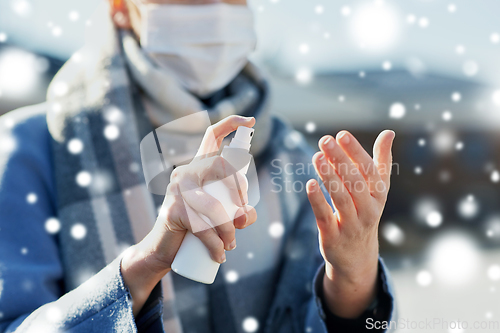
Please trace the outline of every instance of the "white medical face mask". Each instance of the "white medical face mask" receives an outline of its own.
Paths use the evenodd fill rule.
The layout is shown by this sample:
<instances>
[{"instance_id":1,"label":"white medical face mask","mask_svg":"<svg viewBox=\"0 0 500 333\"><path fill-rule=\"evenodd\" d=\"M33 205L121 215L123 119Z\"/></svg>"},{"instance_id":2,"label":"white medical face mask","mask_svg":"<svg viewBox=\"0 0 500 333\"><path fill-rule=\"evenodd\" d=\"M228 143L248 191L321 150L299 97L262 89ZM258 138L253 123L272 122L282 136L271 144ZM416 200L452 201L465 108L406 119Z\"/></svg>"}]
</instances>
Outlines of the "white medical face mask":
<instances>
[{"instance_id":1,"label":"white medical face mask","mask_svg":"<svg viewBox=\"0 0 500 333\"><path fill-rule=\"evenodd\" d=\"M161 67L168 69L185 88L199 96L204 97L224 87L240 72L247 62L247 57L254 49L256 42L256 38L253 26L253 15L249 8L243 5L231 5L223 3L196 5L153 4L138 4L142 21L140 41L142 49Z\"/></svg>"}]
</instances>

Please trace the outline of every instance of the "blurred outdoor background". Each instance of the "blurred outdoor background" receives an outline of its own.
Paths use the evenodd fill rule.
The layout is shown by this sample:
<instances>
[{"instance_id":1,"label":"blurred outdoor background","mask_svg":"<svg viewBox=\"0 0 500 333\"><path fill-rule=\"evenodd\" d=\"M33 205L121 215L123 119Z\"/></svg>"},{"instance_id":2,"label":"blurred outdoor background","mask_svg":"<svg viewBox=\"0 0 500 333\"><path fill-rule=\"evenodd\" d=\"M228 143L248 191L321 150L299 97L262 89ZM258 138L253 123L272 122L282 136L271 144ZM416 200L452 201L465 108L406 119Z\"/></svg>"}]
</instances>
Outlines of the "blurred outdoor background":
<instances>
[{"instance_id":1,"label":"blurred outdoor background","mask_svg":"<svg viewBox=\"0 0 500 333\"><path fill-rule=\"evenodd\" d=\"M415 321L438 318L448 321L468 322L468 329L406 330L416 332L499 332L500 323L500 40L500 2L496 0L384 0L339 1L335 0L248 0L254 10L259 43L251 59L268 72L273 96L274 112L286 118L315 145L322 134L335 134L342 129L350 130L369 151L379 131L388 128L396 130L394 157L395 167L388 203L380 225L381 252L393 274L401 318ZM92 24L90 17L101 0L70 1L58 0L0 0L0 114L22 106L44 101L46 89L51 78L68 58L83 45L85 27ZM484 329L473 329L469 326L479 321ZM486 328L490 322L497 322L496 328Z\"/></svg>"}]
</instances>

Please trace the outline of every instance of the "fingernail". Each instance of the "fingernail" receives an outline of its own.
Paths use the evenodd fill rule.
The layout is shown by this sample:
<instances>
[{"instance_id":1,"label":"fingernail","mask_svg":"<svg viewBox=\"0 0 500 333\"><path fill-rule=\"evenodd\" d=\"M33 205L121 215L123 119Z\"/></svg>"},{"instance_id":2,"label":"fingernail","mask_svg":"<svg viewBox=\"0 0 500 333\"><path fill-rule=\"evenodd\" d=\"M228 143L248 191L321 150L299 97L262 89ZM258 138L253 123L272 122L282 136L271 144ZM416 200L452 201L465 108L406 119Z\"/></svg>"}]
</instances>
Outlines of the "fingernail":
<instances>
[{"instance_id":1,"label":"fingernail","mask_svg":"<svg viewBox=\"0 0 500 333\"><path fill-rule=\"evenodd\" d=\"M224 253L221 258L220 263L225 263L226 261L226 257L225 253Z\"/></svg>"},{"instance_id":2,"label":"fingernail","mask_svg":"<svg viewBox=\"0 0 500 333\"><path fill-rule=\"evenodd\" d=\"M229 248L230 250L234 250L236 247L236 241L235 239L230 243Z\"/></svg>"},{"instance_id":3,"label":"fingernail","mask_svg":"<svg viewBox=\"0 0 500 333\"><path fill-rule=\"evenodd\" d=\"M323 161L325 157L325 155L323 154L319 154L318 160Z\"/></svg>"},{"instance_id":4,"label":"fingernail","mask_svg":"<svg viewBox=\"0 0 500 333\"><path fill-rule=\"evenodd\" d=\"M328 149L332 149L334 146L333 141L329 136L324 142L324 146Z\"/></svg>"},{"instance_id":5,"label":"fingernail","mask_svg":"<svg viewBox=\"0 0 500 333\"><path fill-rule=\"evenodd\" d=\"M346 145L350 142L350 139L348 134L344 130L337 135L338 139L341 142Z\"/></svg>"}]
</instances>

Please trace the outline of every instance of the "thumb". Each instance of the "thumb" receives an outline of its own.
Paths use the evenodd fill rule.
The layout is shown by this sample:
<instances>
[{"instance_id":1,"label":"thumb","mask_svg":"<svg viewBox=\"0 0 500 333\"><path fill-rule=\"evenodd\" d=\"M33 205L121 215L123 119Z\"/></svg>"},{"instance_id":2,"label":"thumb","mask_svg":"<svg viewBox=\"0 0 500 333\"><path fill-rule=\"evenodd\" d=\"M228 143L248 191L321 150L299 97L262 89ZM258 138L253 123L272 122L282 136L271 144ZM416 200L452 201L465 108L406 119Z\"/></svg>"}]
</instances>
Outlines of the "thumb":
<instances>
[{"instance_id":1,"label":"thumb","mask_svg":"<svg viewBox=\"0 0 500 333\"><path fill-rule=\"evenodd\" d=\"M374 161L379 173L387 188L389 188L390 183L390 179L392 164L392 147L393 141L395 137L395 132L391 130L383 130L379 135L376 140L374 144L373 151Z\"/></svg>"}]
</instances>

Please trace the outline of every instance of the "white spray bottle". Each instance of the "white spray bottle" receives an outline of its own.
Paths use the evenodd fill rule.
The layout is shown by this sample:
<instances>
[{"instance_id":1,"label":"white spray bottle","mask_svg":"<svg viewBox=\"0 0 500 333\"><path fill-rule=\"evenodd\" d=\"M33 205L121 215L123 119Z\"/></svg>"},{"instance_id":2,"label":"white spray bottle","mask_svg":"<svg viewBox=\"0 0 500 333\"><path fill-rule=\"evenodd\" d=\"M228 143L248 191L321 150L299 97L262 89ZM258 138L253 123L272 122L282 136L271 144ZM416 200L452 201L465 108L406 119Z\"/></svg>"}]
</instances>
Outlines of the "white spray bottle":
<instances>
[{"instance_id":1,"label":"white spray bottle","mask_svg":"<svg viewBox=\"0 0 500 333\"><path fill-rule=\"evenodd\" d=\"M209 251L201 241L188 230L171 266L172 270L178 274L195 281L207 284L212 284L217 274L220 264L211 259ZM254 133L254 129L242 126L239 126L234 137L228 146L224 147L222 151L221 156L235 168L246 179L246 174L252 158L249 152L251 141ZM223 206L232 222L239 207L232 201L229 190L222 181L216 181L203 186L204 191L218 200ZM200 214L201 217L212 227L214 227L208 218Z\"/></svg>"}]
</instances>

